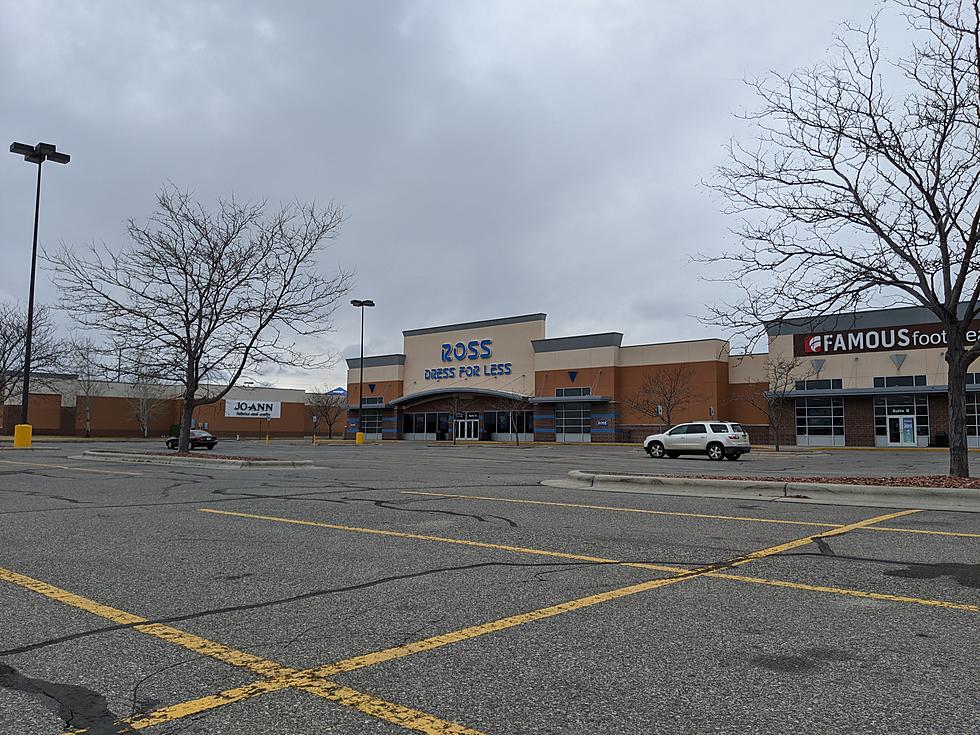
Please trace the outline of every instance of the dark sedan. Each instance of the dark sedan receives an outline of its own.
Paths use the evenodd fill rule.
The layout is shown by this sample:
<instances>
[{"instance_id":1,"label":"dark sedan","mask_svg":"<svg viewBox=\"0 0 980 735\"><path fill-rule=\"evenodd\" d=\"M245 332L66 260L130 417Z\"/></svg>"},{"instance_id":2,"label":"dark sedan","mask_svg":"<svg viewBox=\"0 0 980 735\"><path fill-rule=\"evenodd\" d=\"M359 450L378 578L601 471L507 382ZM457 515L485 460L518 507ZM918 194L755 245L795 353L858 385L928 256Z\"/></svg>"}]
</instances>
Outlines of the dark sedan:
<instances>
[{"instance_id":1,"label":"dark sedan","mask_svg":"<svg viewBox=\"0 0 980 735\"><path fill-rule=\"evenodd\" d=\"M204 448L209 450L213 450L218 440L218 438L206 431L200 430L191 430L189 441L189 449ZM171 449L177 449L179 440L177 437L172 437L167 440L166 446Z\"/></svg>"}]
</instances>

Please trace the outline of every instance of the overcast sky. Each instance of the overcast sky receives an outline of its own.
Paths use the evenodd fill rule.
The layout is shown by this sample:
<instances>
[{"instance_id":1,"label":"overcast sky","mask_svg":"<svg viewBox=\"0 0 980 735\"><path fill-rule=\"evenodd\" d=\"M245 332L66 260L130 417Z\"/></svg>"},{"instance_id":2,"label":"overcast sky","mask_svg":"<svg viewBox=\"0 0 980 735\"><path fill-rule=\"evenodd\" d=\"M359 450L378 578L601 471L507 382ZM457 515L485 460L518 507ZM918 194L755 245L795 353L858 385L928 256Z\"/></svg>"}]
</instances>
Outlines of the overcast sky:
<instances>
[{"instance_id":1,"label":"overcast sky","mask_svg":"<svg viewBox=\"0 0 980 735\"><path fill-rule=\"evenodd\" d=\"M620 330L629 344L723 335L695 320L721 287L701 282L688 256L736 246L714 196L700 184L724 158L723 145L743 128L732 114L755 104L741 79L804 65L823 58L843 20L867 21L876 5L866 0L711 2L488 0L301 2L53 2L0 0L0 91L3 143L49 141L73 156L70 166L45 165L41 245L123 243L125 218L147 216L162 182L171 181L207 202L226 194L272 201L333 200L345 208L349 221L321 264L326 271L342 265L358 273L353 297L375 299L378 307L368 312L366 353L400 352L402 329L544 311L549 336ZM7 153L0 163L0 298L26 300L34 194L33 168ZM358 314L345 305L323 347L349 357L358 354ZM277 383L298 387L345 382L343 361L336 368L311 375L280 375ZM42 272L38 299L53 303L56 293Z\"/></svg>"}]
</instances>

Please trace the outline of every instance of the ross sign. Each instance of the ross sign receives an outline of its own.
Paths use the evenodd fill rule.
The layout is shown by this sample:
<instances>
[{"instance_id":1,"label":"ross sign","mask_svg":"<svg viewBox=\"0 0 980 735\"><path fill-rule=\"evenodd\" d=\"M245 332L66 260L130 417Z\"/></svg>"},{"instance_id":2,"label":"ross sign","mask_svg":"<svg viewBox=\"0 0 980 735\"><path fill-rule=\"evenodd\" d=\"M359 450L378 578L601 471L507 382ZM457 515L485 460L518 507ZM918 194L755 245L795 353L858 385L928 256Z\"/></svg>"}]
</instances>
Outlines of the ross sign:
<instances>
[{"instance_id":1,"label":"ross sign","mask_svg":"<svg viewBox=\"0 0 980 735\"><path fill-rule=\"evenodd\" d=\"M233 400L225 400L225 417L250 418L277 419L281 417L281 401Z\"/></svg>"},{"instance_id":2,"label":"ross sign","mask_svg":"<svg viewBox=\"0 0 980 735\"><path fill-rule=\"evenodd\" d=\"M609 423L608 419L597 419L596 423L597 427L606 427L610 424Z\"/></svg>"},{"instance_id":3,"label":"ross sign","mask_svg":"<svg viewBox=\"0 0 980 735\"><path fill-rule=\"evenodd\" d=\"M466 364L435 368L425 368L424 379L437 381L487 377L498 377L512 374L512 362L500 363ZM493 354L491 338L479 340L459 341L452 343L441 344L441 361L445 363L462 362L464 363L490 359Z\"/></svg>"},{"instance_id":4,"label":"ross sign","mask_svg":"<svg viewBox=\"0 0 980 735\"><path fill-rule=\"evenodd\" d=\"M794 335L794 356L845 354L864 352L877 352L900 349L906 350L911 349L941 348L947 345L948 337L941 324L928 324L924 325L846 330L841 331ZM980 322L976 322L966 331L966 345L971 345L980 340Z\"/></svg>"}]
</instances>

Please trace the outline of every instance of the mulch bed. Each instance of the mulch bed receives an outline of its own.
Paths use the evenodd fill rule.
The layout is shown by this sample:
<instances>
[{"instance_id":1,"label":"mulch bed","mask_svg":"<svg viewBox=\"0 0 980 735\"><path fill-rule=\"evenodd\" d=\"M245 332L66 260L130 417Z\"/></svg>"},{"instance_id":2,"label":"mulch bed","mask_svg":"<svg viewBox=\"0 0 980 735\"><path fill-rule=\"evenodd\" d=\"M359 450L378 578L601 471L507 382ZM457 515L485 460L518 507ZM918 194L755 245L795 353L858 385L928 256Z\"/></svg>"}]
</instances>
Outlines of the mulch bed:
<instances>
[{"instance_id":1,"label":"mulch bed","mask_svg":"<svg viewBox=\"0 0 980 735\"><path fill-rule=\"evenodd\" d=\"M788 483L814 483L831 484L912 487L980 489L980 478L958 478L941 475L933 475L902 477L869 477L853 476L831 477L797 476L730 476L708 475L677 475L678 478L734 480Z\"/></svg>"}]
</instances>

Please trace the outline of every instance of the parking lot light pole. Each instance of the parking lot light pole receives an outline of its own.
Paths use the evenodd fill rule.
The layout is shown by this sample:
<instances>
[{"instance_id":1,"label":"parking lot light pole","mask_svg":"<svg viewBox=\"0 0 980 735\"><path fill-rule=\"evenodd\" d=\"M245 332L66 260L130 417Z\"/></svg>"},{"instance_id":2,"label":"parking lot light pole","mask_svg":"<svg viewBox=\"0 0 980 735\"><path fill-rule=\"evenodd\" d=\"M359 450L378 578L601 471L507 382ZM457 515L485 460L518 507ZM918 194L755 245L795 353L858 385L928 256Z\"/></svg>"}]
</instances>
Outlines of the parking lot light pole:
<instances>
[{"instance_id":1,"label":"parking lot light pole","mask_svg":"<svg viewBox=\"0 0 980 735\"><path fill-rule=\"evenodd\" d=\"M373 300L362 300L352 299L351 304L356 307L360 308L361 316L360 342L359 381L358 425L358 434L363 435L363 379L364 367L363 363L364 357L364 307L375 307Z\"/></svg>"},{"instance_id":2,"label":"parking lot light pole","mask_svg":"<svg viewBox=\"0 0 980 735\"><path fill-rule=\"evenodd\" d=\"M21 424L28 426L28 412L30 373L32 348L33 313L36 277L36 262L39 220L39 209L41 186L41 171L43 162L48 160L61 164L69 164L70 156L62 152L58 152L55 145L41 142L33 146L26 144L15 142L10 145L10 152L24 157L24 161L37 164L37 174L32 253L25 344L25 352L21 416ZM30 446L30 432L28 428L26 436L26 446ZM17 441L15 436L15 445L19 445Z\"/></svg>"}]
</instances>

